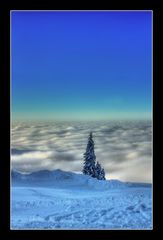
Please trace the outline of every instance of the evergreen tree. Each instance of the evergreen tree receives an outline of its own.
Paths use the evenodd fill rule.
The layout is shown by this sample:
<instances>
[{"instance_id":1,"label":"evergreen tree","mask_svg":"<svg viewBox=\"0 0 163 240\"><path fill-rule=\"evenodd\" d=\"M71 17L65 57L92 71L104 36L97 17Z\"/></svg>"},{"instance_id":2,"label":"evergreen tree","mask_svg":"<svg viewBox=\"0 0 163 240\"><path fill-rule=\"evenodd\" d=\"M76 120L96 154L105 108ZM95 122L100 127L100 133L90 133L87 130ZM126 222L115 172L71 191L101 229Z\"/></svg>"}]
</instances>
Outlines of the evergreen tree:
<instances>
[{"instance_id":1,"label":"evergreen tree","mask_svg":"<svg viewBox=\"0 0 163 240\"><path fill-rule=\"evenodd\" d=\"M95 169L96 174L95 175L98 180L105 180L105 172L103 168L101 168L101 166L99 162L97 162Z\"/></svg>"},{"instance_id":2,"label":"evergreen tree","mask_svg":"<svg viewBox=\"0 0 163 240\"><path fill-rule=\"evenodd\" d=\"M93 177L96 177L96 168L95 164L96 158L94 151L94 143L93 139L92 132L91 132L88 139L88 143L87 145L86 152L84 154L84 162L83 173L87 175L89 175Z\"/></svg>"},{"instance_id":3,"label":"evergreen tree","mask_svg":"<svg viewBox=\"0 0 163 240\"><path fill-rule=\"evenodd\" d=\"M93 139L92 132L91 132L88 139L88 143L87 145L86 152L84 154L84 161L83 174L92 176L93 177L98 179L99 180L105 180L105 172L103 168L101 168L101 166L99 162L96 163L96 157L94 151L94 143Z\"/></svg>"},{"instance_id":4,"label":"evergreen tree","mask_svg":"<svg viewBox=\"0 0 163 240\"><path fill-rule=\"evenodd\" d=\"M101 170L100 179L102 180L106 180L105 176L105 172L103 167Z\"/></svg>"},{"instance_id":5,"label":"evergreen tree","mask_svg":"<svg viewBox=\"0 0 163 240\"><path fill-rule=\"evenodd\" d=\"M95 168L95 177L98 179L100 179L101 170L101 166L99 162L97 161Z\"/></svg>"}]
</instances>

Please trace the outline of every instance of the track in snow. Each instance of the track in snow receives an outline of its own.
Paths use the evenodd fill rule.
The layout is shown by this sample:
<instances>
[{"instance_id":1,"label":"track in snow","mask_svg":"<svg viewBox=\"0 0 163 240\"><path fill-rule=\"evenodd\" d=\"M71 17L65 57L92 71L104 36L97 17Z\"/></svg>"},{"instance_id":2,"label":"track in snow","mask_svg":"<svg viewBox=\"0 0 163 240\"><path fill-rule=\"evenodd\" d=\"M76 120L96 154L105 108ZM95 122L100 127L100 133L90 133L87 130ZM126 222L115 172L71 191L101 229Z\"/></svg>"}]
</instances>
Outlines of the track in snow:
<instances>
[{"instance_id":1,"label":"track in snow","mask_svg":"<svg viewBox=\"0 0 163 240\"><path fill-rule=\"evenodd\" d=\"M23 187L17 186L19 187L12 187L11 222L11 228L14 229L152 229L151 188L149 187L129 187L116 189L104 190L85 188L81 189L68 187L64 188L35 187L27 186Z\"/></svg>"}]
</instances>

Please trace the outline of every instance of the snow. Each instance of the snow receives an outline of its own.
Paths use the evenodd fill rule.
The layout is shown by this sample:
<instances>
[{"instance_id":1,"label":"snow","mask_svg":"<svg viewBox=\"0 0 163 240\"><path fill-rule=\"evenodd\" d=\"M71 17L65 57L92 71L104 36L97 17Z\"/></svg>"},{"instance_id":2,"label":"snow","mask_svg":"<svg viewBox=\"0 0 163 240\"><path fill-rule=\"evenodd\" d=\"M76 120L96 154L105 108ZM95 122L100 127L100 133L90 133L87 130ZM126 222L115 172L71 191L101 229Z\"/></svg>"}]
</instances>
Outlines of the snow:
<instances>
[{"instance_id":1,"label":"snow","mask_svg":"<svg viewBox=\"0 0 163 240\"><path fill-rule=\"evenodd\" d=\"M41 171L30 174L21 174L16 172L12 172L11 205L11 228L14 229L152 229L152 193L150 184L127 183L116 180L98 180L89 176L58 170L52 171Z\"/></svg>"}]
</instances>

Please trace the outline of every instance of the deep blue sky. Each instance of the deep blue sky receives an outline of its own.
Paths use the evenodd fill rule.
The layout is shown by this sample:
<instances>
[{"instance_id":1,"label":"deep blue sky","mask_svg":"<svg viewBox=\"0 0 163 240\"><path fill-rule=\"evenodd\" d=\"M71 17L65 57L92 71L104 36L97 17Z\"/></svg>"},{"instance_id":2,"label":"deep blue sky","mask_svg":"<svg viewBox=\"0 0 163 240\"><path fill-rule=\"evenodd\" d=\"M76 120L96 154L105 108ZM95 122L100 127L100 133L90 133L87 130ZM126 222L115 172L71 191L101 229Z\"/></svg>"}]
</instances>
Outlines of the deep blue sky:
<instances>
[{"instance_id":1,"label":"deep blue sky","mask_svg":"<svg viewBox=\"0 0 163 240\"><path fill-rule=\"evenodd\" d=\"M121 118L149 118L151 115L151 92L152 76L151 72L152 64L152 12L81 12L35 12L37 11L30 12L12 11L11 16L11 63L12 103L13 118L23 118L27 119L38 118L42 119L46 118L63 119L98 119Z\"/></svg>"}]
</instances>

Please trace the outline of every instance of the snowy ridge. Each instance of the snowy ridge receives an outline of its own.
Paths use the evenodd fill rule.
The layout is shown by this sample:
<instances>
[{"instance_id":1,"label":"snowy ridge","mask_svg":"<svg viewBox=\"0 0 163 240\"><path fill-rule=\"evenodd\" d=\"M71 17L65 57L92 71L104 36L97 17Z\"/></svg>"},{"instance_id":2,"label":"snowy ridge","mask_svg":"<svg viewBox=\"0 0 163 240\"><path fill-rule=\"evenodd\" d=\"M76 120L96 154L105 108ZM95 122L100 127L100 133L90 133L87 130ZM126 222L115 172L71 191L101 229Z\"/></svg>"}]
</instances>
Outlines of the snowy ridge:
<instances>
[{"instance_id":1,"label":"snowy ridge","mask_svg":"<svg viewBox=\"0 0 163 240\"><path fill-rule=\"evenodd\" d=\"M59 187L68 185L73 186L84 186L90 188L102 190L105 190L115 188L124 188L128 187L127 184L118 180L98 180L87 175L72 173L74 172L68 172L57 169L52 171L44 170L27 174L22 174L15 171L12 171L11 175L12 177L12 184L18 186L18 185L22 186L25 185L25 186L29 185L46 186L50 186Z\"/></svg>"}]
</instances>

